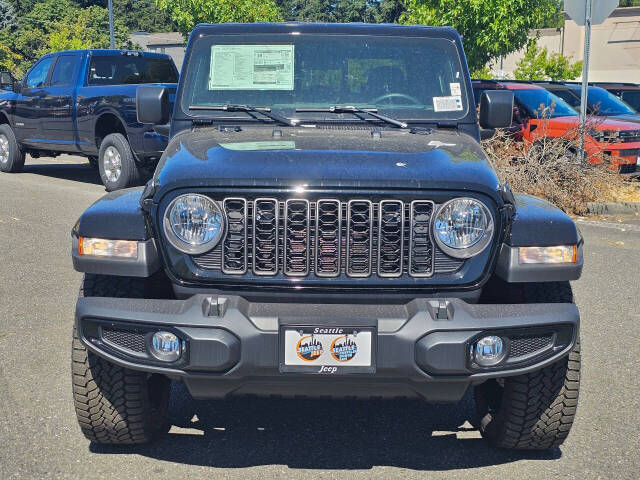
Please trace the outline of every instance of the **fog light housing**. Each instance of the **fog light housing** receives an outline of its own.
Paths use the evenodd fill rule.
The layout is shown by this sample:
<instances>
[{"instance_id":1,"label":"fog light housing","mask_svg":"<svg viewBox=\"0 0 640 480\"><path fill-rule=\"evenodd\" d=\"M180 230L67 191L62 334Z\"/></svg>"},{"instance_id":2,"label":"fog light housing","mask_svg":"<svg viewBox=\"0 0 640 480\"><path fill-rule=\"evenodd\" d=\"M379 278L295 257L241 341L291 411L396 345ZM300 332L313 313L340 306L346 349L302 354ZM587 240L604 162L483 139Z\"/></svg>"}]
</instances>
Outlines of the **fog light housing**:
<instances>
[{"instance_id":1,"label":"fog light housing","mask_svg":"<svg viewBox=\"0 0 640 480\"><path fill-rule=\"evenodd\" d=\"M474 342L476 343L472 345L472 358L476 364L482 367L490 367L498 364L506 357L506 351L504 343L501 337L497 336L486 336Z\"/></svg>"},{"instance_id":2,"label":"fog light housing","mask_svg":"<svg viewBox=\"0 0 640 480\"><path fill-rule=\"evenodd\" d=\"M172 362L178 360L182 354L181 342L178 336L170 332L160 331L153 334L151 345L151 351L156 358L163 361Z\"/></svg>"}]
</instances>

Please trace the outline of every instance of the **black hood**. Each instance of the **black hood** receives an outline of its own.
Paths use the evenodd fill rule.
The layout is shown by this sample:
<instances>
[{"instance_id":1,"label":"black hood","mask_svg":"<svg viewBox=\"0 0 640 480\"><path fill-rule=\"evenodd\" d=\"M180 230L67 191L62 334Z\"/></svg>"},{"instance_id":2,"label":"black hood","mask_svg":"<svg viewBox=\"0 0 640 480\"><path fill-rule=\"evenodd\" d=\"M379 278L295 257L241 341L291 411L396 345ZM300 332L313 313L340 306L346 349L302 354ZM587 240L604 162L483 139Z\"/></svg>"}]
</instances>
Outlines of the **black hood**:
<instances>
[{"instance_id":1,"label":"black hood","mask_svg":"<svg viewBox=\"0 0 640 480\"><path fill-rule=\"evenodd\" d=\"M440 189L482 192L496 198L499 181L480 146L471 136L450 131L412 133L408 130L386 129L379 132L360 127L278 128L258 126L243 128L239 131L208 128L178 134L171 141L156 171L156 193L160 196L172 189L214 186L245 188L258 187L290 188L303 187L324 189L341 188L398 189Z\"/></svg>"}]
</instances>

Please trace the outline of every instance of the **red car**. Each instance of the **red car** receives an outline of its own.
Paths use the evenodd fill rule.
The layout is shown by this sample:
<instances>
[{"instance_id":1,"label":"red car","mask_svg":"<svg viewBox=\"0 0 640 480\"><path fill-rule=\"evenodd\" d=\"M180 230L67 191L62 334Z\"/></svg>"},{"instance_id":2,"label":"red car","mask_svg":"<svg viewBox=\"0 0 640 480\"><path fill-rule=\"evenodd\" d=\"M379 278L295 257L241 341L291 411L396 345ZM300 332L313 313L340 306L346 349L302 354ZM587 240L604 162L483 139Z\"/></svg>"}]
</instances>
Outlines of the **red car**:
<instances>
[{"instance_id":1,"label":"red car","mask_svg":"<svg viewBox=\"0 0 640 480\"><path fill-rule=\"evenodd\" d=\"M515 99L513 123L513 130L516 137L528 143L534 143L542 137L574 139L579 126L579 114L562 99L545 89L534 84L488 80L473 80L474 93L477 100L485 90L505 89L513 91ZM621 173L635 173L640 163L640 124L627 121L607 118L599 120L590 127L585 138L585 149L592 163L599 163L599 153L604 153L613 157L612 164L618 167Z\"/></svg>"}]
</instances>

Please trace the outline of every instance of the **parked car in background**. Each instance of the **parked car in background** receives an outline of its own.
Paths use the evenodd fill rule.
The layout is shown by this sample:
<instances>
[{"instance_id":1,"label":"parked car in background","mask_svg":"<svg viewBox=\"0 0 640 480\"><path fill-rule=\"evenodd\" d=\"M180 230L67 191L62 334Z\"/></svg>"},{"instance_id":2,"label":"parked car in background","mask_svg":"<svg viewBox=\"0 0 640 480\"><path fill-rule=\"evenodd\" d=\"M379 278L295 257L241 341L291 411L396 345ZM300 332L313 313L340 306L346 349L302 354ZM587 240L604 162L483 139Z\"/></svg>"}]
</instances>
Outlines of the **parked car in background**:
<instances>
[{"instance_id":1,"label":"parked car in background","mask_svg":"<svg viewBox=\"0 0 640 480\"><path fill-rule=\"evenodd\" d=\"M640 122L640 114L632 107L616 96L604 89L599 87L588 85L587 106L587 113L591 115L605 117L615 117L619 119L631 121ZM545 83L535 82L555 94L559 96L569 103L579 112L580 108L582 93L581 84L573 83L558 84L549 82Z\"/></svg>"},{"instance_id":2,"label":"parked car in background","mask_svg":"<svg viewBox=\"0 0 640 480\"><path fill-rule=\"evenodd\" d=\"M505 89L513 91L515 99L513 124L514 137L532 144L539 141L544 137L553 138L565 138L569 141L576 136L579 125L579 115L574 108L558 96L539 85L530 83L488 80L473 80L473 87L477 102L483 92L494 89ZM638 170L638 164L640 160L640 124L629 120L622 120L611 118L604 118L590 127L585 142L585 149L589 159L593 163L600 162L598 154L603 153L612 156L612 164L623 174L635 174Z\"/></svg>"},{"instance_id":3,"label":"parked car in background","mask_svg":"<svg viewBox=\"0 0 640 480\"><path fill-rule=\"evenodd\" d=\"M604 82L595 82L593 85L603 88L620 98L637 111L640 111L640 85L633 83L618 83L612 82L608 83Z\"/></svg>"},{"instance_id":4,"label":"parked car in background","mask_svg":"<svg viewBox=\"0 0 640 480\"><path fill-rule=\"evenodd\" d=\"M152 126L138 123L135 102L138 85L164 85L174 94L179 74L169 55L134 51L106 50L78 50L48 54L41 58L27 73L22 81L12 86L12 91L0 92L0 170L7 172L19 172L23 167L26 153L32 156L55 156L64 153L86 156L92 165L98 168L105 187L109 191L140 184L153 170L167 144L168 137L155 132Z\"/></svg>"}]
</instances>

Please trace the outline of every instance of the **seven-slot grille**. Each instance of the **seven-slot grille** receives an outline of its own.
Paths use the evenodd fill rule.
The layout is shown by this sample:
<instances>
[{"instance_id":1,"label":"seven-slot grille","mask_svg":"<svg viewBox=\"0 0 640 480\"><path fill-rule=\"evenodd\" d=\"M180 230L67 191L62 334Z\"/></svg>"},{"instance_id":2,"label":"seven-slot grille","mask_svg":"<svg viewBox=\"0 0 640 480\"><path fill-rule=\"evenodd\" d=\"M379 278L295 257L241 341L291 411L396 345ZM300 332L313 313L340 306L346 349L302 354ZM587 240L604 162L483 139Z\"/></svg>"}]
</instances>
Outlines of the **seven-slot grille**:
<instances>
[{"instance_id":1,"label":"seven-slot grille","mask_svg":"<svg viewBox=\"0 0 640 480\"><path fill-rule=\"evenodd\" d=\"M353 278L372 276L390 278L406 276L415 277L430 277L436 272L453 272L464 262L448 257L434 247L430 234L434 203L428 199L409 202L393 199L372 202L366 199L341 200L328 198L313 200L292 198L284 201L273 198L250 199L231 197L222 201L227 220L227 233L221 245L202 255L192 257L199 268L220 270L226 275L242 275L250 272L255 275L266 276L304 277L310 275L325 278L345 276Z\"/></svg>"}]
</instances>

